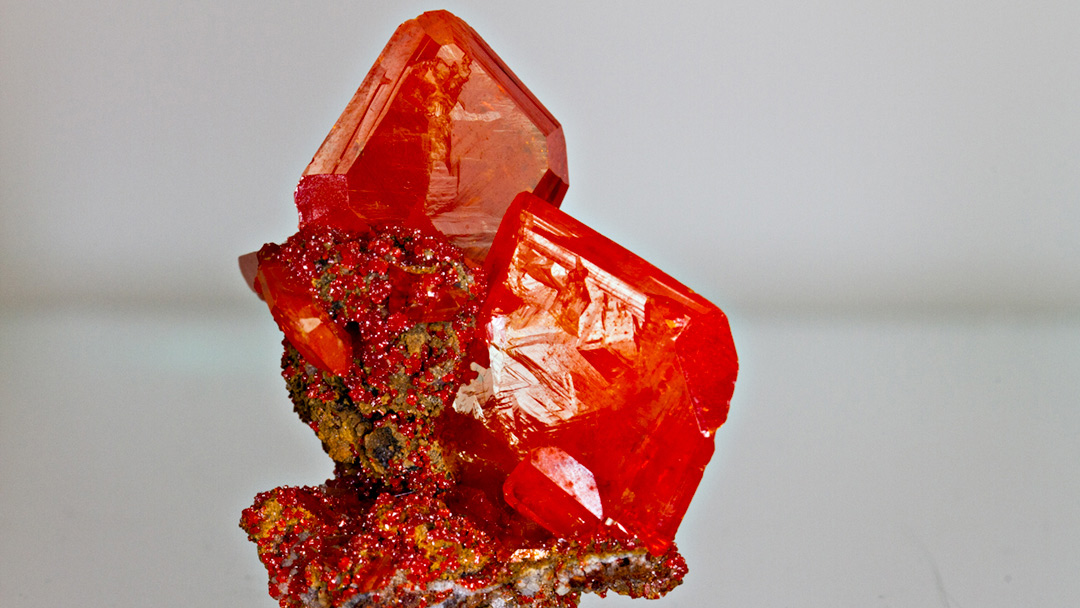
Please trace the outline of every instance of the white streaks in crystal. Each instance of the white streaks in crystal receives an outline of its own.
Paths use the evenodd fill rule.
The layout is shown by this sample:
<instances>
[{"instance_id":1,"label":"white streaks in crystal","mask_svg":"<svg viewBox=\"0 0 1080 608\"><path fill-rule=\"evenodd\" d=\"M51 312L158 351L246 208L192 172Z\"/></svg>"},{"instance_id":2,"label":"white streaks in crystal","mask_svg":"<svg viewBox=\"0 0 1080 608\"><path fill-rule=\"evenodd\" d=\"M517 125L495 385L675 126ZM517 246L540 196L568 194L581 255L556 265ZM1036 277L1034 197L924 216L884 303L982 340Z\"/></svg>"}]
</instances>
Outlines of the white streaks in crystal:
<instances>
[{"instance_id":1,"label":"white streaks in crystal","mask_svg":"<svg viewBox=\"0 0 1080 608\"><path fill-rule=\"evenodd\" d=\"M634 311L623 301L590 285L590 295L596 289L589 306L582 315L581 326L585 328L581 340L581 349L586 350L605 349L627 360L633 360L637 355L637 344L635 338L640 326L640 319L634 315Z\"/></svg>"},{"instance_id":2,"label":"white streaks in crystal","mask_svg":"<svg viewBox=\"0 0 1080 608\"><path fill-rule=\"evenodd\" d=\"M530 232L527 241L520 243L514 255L519 262L511 266L506 285L525 305L492 319L488 327L492 340L489 351L494 399L485 407L505 422L509 430L519 437L535 424L551 426L585 413L604 400L596 398L611 393L610 380L628 362L638 358L637 335L644 321L647 297L596 265L568 251L536 232Z\"/></svg>"},{"instance_id":3,"label":"white streaks in crystal","mask_svg":"<svg viewBox=\"0 0 1080 608\"><path fill-rule=\"evenodd\" d=\"M452 406L456 412L470 416L480 420L484 420L483 404L489 401L493 394L492 373L487 369L474 362L469 367L478 373L476 378L460 387Z\"/></svg>"}]
</instances>

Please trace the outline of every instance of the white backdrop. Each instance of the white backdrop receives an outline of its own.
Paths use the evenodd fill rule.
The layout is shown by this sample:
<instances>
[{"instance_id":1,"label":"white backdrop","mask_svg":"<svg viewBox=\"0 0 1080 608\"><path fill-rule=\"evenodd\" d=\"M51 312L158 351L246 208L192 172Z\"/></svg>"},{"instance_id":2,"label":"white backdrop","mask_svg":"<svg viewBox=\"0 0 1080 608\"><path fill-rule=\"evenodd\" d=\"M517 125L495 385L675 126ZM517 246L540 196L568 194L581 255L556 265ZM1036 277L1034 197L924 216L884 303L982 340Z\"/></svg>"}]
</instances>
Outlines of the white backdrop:
<instances>
[{"instance_id":1,"label":"white backdrop","mask_svg":"<svg viewBox=\"0 0 1080 608\"><path fill-rule=\"evenodd\" d=\"M686 584L655 604L613 598L585 600L588 606L1030 607L1074 605L1080 594L1080 159L1080 4L1073 0L852 2L775 0L696 2L333 2L71 0L64 2L0 1L0 607L270 607L265 573L236 521L255 493L282 484L318 484L332 472L317 440L294 416L277 369L281 337L265 307L242 285L235 257L295 231L292 191L303 169L397 25L427 9L448 8L472 24L563 124L568 144L570 190L562 208L708 296L729 313L742 365L729 421L718 433L716 454L676 540L691 566Z\"/></svg>"},{"instance_id":2,"label":"white backdrop","mask_svg":"<svg viewBox=\"0 0 1080 608\"><path fill-rule=\"evenodd\" d=\"M1075 2L938 2L867 3L770 1L706 2L450 2L444 5L472 24L564 124L572 182L564 208L727 307L987 309L1080 310L1080 5ZM137 299L195 301L243 298L233 265L235 256L293 232L291 192L301 172L398 23L434 6L413 2L143 2L128 0L35 3L6 0L0 4L0 300L5 304Z\"/></svg>"}]
</instances>

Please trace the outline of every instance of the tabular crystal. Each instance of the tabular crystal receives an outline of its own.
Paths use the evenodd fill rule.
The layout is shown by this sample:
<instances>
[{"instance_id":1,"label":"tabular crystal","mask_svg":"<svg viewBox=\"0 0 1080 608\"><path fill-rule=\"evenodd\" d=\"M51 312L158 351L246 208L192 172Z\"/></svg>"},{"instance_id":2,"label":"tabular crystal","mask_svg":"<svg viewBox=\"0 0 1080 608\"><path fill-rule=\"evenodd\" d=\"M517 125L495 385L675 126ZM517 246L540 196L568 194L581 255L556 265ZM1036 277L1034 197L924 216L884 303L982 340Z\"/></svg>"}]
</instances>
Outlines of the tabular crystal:
<instances>
[{"instance_id":1,"label":"tabular crystal","mask_svg":"<svg viewBox=\"0 0 1080 608\"><path fill-rule=\"evenodd\" d=\"M658 553L668 547L713 452L713 432L725 420L737 370L737 361L726 318L718 308L656 268L535 196L523 192L509 209L485 263L492 286L481 316L488 340L487 395L468 395L477 405L457 408L482 421L492 435L523 459L535 458L534 450L559 449L594 474L603 514L642 539ZM549 484L553 491L522 493L517 499L526 514L548 513L559 504L582 504ZM559 533L572 536L583 523L572 517ZM540 515L541 523L550 527L555 518Z\"/></svg>"},{"instance_id":2,"label":"tabular crystal","mask_svg":"<svg viewBox=\"0 0 1080 608\"><path fill-rule=\"evenodd\" d=\"M565 145L560 125L468 25L446 11L433 11L399 27L305 171L296 193L302 224L315 222L350 228L388 220L400 220L421 214L473 258L482 260L506 208L518 192L528 190L557 206L568 188Z\"/></svg>"}]
</instances>

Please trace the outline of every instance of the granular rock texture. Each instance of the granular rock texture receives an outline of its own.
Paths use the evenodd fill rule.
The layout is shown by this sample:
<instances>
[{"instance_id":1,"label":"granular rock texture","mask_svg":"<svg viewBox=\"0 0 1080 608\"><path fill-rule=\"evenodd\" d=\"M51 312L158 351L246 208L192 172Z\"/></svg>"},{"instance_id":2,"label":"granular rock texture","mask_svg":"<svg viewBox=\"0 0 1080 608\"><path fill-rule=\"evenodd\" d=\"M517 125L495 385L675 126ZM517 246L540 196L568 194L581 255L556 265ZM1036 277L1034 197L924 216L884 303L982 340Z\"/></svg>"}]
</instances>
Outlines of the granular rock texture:
<instances>
[{"instance_id":1,"label":"granular rock texture","mask_svg":"<svg viewBox=\"0 0 1080 608\"><path fill-rule=\"evenodd\" d=\"M434 494L423 492L400 494L379 492L356 478L345 475L313 488L280 488L257 495L255 504L243 513L242 525L256 542L270 575L270 592L284 607L401 606L500 606L575 607L582 593L613 591L635 597L659 597L678 584L687 569L681 556L673 550L656 557L627 539L622 542L598 537L570 540L550 539L543 545L510 553L469 516L455 513Z\"/></svg>"}]
</instances>

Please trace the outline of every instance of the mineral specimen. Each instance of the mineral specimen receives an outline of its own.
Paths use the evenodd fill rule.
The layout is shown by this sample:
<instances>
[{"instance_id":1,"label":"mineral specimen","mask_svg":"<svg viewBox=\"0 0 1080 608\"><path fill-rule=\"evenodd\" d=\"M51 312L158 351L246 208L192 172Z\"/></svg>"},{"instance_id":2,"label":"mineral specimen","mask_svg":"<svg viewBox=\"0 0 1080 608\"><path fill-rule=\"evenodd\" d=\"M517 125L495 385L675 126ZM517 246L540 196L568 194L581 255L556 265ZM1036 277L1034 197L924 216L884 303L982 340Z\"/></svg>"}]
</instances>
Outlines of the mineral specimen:
<instances>
[{"instance_id":1,"label":"mineral specimen","mask_svg":"<svg viewBox=\"0 0 1080 608\"><path fill-rule=\"evenodd\" d=\"M301 229L281 245L269 244L241 259L241 270L285 334L282 370L295 410L317 435L335 465L335 477L316 487L281 487L259 495L240 520L270 575L269 592L283 607L422 606L575 606L583 591L659 597L680 583L687 569L672 540L713 451L714 432L725 420L738 365L725 315L707 300L556 208L567 187L565 152L559 125L469 27L448 12L425 13L400 27L306 170L295 193Z\"/></svg>"},{"instance_id":2,"label":"mineral specimen","mask_svg":"<svg viewBox=\"0 0 1080 608\"><path fill-rule=\"evenodd\" d=\"M428 12L400 26L304 172L295 196L303 225L315 223L354 228L386 220L402 220L414 213L426 218L454 244L481 259L515 194L528 190L557 206L568 188L564 137L558 123L470 27L446 11Z\"/></svg>"}]
</instances>

